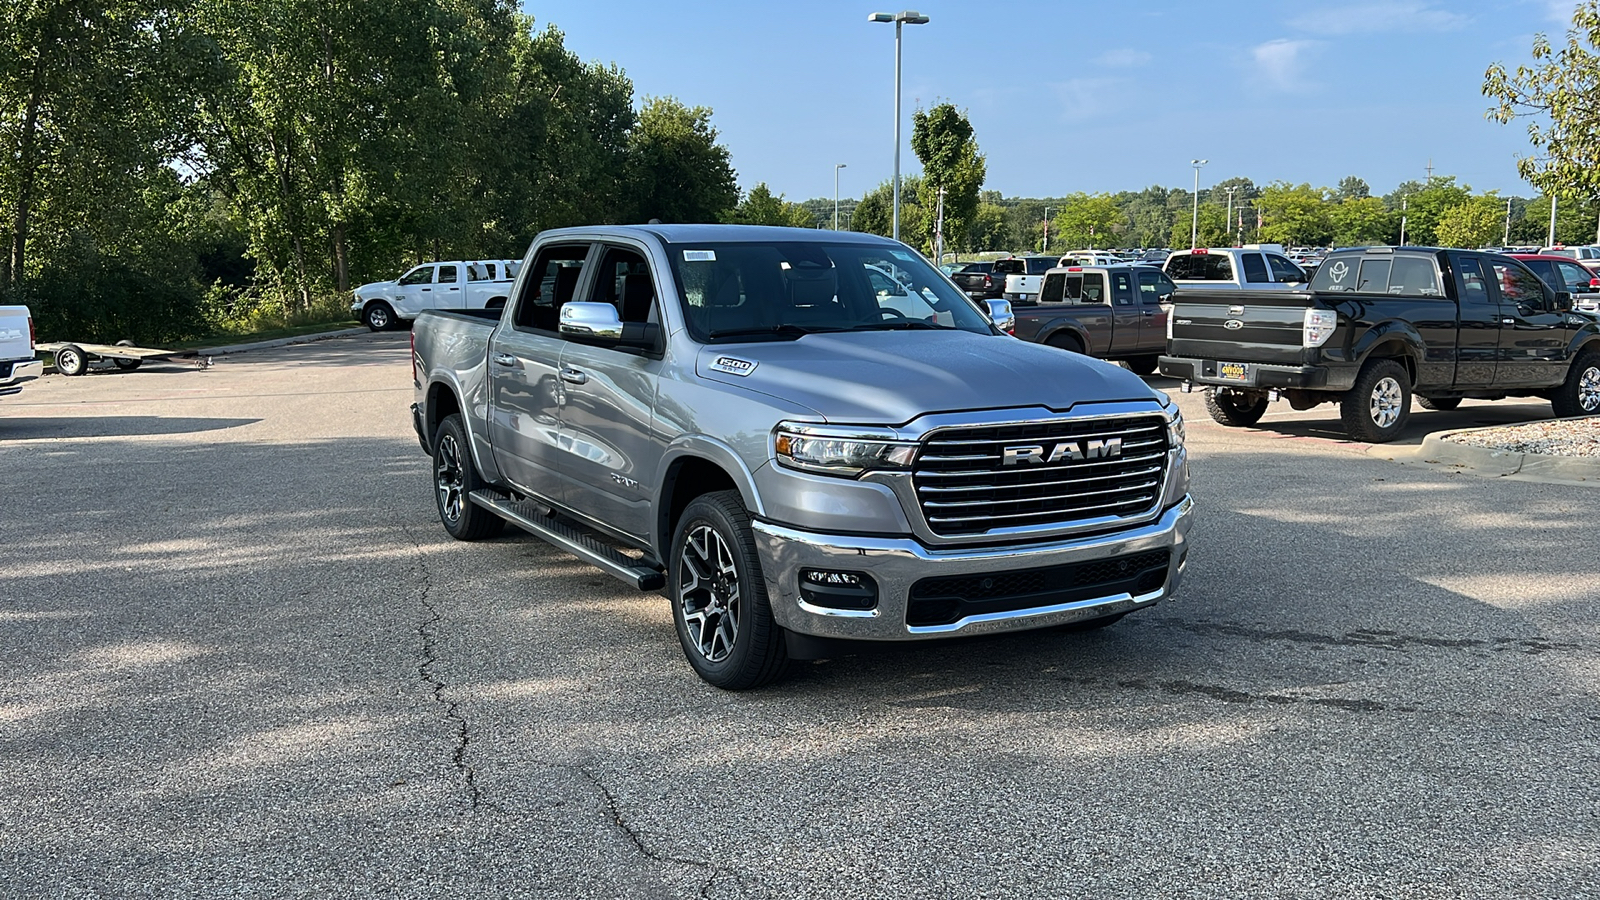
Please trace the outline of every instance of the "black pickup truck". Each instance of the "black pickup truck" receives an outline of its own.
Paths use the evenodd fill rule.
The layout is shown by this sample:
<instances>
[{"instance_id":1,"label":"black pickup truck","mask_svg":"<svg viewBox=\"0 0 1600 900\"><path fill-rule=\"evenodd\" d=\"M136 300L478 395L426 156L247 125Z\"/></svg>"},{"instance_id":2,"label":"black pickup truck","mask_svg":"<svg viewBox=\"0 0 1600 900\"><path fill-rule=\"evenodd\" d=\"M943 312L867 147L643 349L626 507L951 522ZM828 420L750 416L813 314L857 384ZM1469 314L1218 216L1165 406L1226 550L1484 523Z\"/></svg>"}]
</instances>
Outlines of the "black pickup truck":
<instances>
[{"instance_id":1,"label":"black pickup truck","mask_svg":"<svg viewBox=\"0 0 1600 900\"><path fill-rule=\"evenodd\" d=\"M1062 266L1046 271L1037 301L1014 301L1015 337L1103 359L1121 361L1128 369L1142 376L1153 374L1166 343L1168 304L1176 289L1174 283L1155 267L1138 265L1109 265L1101 266Z\"/></svg>"},{"instance_id":2,"label":"black pickup truck","mask_svg":"<svg viewBox=\"0 0 1600 900\"><path fill-rule=\"evenodd\" d=\"M967 264L950 276L952 281L973 299L1000 299L1004 293L1005 275L994 271L994 261L978 261Z\"/></svg>"},{"instance_id":3,"label":"black pickup truck","mask_svg":"<svg viewBox=\"0 0 1600 900\"><path fill-rule=\"evenodd\" d=\"M1406 425L1413 393L1426 409L1452 409L1463 400L1534 396L1550 399L1559 418L1600 414L1600 327L1594 318L1571 312L1571 294L1554 291L1518 261L1498 254L1450 249L1374 247L1330 253L1306 290L1269 292L1212 291L1186 288L1177 293L1160 374L1207 388L1207 409L1218 423L1235 426L1255 425L1273 399L1286 398L1295 410L1338 401L1345 430L1354 439L1377 443L1395 439Z\"/></svg>"}]
</instances>

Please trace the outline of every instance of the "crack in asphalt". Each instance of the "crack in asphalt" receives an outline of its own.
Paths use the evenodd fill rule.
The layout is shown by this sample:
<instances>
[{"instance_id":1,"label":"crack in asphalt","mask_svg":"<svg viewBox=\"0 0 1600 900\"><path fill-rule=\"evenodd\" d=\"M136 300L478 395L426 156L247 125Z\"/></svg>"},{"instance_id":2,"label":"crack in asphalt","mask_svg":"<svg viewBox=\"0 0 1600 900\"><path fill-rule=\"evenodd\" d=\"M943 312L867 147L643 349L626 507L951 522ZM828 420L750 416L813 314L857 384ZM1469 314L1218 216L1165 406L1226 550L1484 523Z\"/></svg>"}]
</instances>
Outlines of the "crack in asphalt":
<instances>
[{"instance_id":1,"label":"crack in asphalt","mask_svg":"<svg viewBox=\"0 0 1600 900\"><path fill-rule=\"evenodd\" d=\"M1244 638L1256 641L1283 641L1328 646L1345 646L1401 651L1411 647L1442 649L1486 650L1493 652L1518 652L1530 655L1537 655L1548 652L1583 652L1587 649L1578 643L1553 641L1542 638L1447 638L1404 635L1394 631L1365 629L1348 632L1343 635L1329 635L1292 629L1265 629L1221 623L1199 623L1166 618L1145 620L1151 624L1172 627L1198 634L1218 634Z\"/></svg>"},{"instance_id":2,"label":"crack in asphalt","mask_svg":"<svg viewBox=\"0 0 1600 900\"><path fill-rule=\"evenodd\" d=\"M720 878L726 875L739 885L743 894L743 879L736 870L723 868L709 862L661 853L651 848L646 842L642 833L623 814L617 797L601 779L588 768L580 766L576 769L600 792L613 823L623 832L640 855L656 863L668 863L702 868L708 870L710 874L700 888L699 896L709 900L711 891Z\"/></svg>"},{"instance_id":3,"label":"crack in asphalt","mask_svg":"<svg viewBox=\"0 0 1600 900\"><path fill-rule=\"evenodd\" d=\"M418 668L419 676L429 687L435 703L441 706L454 731L455 745L452 752L452 764L464 781L472 809L477 810L483 803L482 790L476 785L474 769L466 760L470 737L468 721L460 714L458 701L448 699L445 695L446 684L432 669L440 661L436 649L436 628L442 621L442 616L431 600L432 575L419 543L404 529L416 552L417 569L420 573L420 587L419 602L428 615L418 624L417 633L421 641L421 662Z\"/></svg>"}]
</instances>

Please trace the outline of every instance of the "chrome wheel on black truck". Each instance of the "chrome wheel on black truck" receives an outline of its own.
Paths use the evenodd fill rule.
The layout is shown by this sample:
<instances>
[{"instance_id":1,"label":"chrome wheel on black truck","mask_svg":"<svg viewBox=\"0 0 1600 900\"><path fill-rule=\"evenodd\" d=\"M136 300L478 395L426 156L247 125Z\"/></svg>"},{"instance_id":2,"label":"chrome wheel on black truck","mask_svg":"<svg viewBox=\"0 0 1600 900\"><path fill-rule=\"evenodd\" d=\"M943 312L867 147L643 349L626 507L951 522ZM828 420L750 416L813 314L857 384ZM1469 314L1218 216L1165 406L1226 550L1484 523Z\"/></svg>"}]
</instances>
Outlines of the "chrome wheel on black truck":
<instances>
[{"instance_id":1,"label":"chrome wheel on black truck","mask_svg":"<svg viewBox=\"0 0 1600 900\"><path fill-rule=\"evenodd\" d=\"M1554 414L1560 418L1568 418L1590 416L1600 413L1600 353L1592 350L1581 353L1570 368L1565 381L1551 397Z\"/></svg>"},{"instance_id":2,"label":"chrome wheel on black truck","mask_svg":"<svg viewBox=\"0 0 1600 900\"><path fill-rule=\"evenodd\" d=\"M784 673L788 660L782 631L773 618L747 512L737 491L721 491L700 496L689 503L677 524L669 556L669 592L678 636L687 660L703 680L725 690L744 690L764 685Z\"/></svg>"},{"instance_id":3,"label":"chrome wheel on black truck","mask_svg":"<svg viewBox=\"0 0 1600 900\"><path fill-rule=\"evenodd\" d=\"M1265 393L1245 391L1229 388L1208 387L1205 393L1206 409L1215 422L1232 427L1247 427L1256 424L1266 412L1269 401Z\"/></svg>"},{"instance_id":4,"label":"chrome wheel on black truck","mask_svg":"<svg viewBox=\"0 0 1600 900\"><path fill-rule=\"evenodd\" d=\"M1348 435L1353 439L1376 443L1388 442L1397 438L1408 421L1411 399L1410 380L1405 368L1394 359L1376 359L1368 361L1359 374L1353 387L1341 400L1341 418Z\"/></svg>"}]
</instances>

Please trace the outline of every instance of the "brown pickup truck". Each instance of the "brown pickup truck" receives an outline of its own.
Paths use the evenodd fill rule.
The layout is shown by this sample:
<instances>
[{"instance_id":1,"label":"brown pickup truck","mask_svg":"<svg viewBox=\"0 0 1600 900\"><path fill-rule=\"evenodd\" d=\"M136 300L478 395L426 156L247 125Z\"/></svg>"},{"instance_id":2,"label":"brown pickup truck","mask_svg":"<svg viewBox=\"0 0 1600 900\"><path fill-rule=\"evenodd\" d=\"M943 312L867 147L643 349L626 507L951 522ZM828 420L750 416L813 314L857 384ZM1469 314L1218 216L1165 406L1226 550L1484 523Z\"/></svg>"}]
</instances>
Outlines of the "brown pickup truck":
<instances>
[{"instance_id":1,"label":"brown pickup truck","mask_svg":"<svg viewBox=\"0 0 1600 900\"><path fill-rule=\"evenodd\" d=\"M1139 375L1154 373L1160 356L1165 350L1167 319L1175 284L1158 269L1143 265L1061 266L1044 273L1038 301L1013 302L1016 337L1108 360L1117 360Z\"/></svg>"}]
</instances>

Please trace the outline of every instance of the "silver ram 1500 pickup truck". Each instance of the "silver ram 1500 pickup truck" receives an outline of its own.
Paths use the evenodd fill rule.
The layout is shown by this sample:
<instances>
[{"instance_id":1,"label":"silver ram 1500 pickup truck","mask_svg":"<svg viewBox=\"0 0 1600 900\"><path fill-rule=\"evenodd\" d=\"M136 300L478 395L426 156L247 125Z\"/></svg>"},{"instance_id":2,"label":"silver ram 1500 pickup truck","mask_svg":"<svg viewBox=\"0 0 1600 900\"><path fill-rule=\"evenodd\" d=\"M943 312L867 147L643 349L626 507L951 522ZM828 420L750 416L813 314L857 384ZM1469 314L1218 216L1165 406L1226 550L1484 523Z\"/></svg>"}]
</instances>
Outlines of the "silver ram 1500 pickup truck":
<instances>
[{"instance_id":1,"label":"silver ram 1500 pickup truck","mask_svg":"<svg viewBox=\"0 0 1600 900\"><path fill-rule=\"evenodd\" d=\"M1052 626L1097 627L1170 595L1184 570L1191 510L1181 415L1167 397L1118 367L1012 338L917 253L901 243L870 235L747 226L648 225L545 231L532 244L503 313L435 311L419 315L414 332L415 428L432 461L439 515L448 533L465 541L491 536L508 520L643 590L667 590L684 653L701 678L724 689L751 689L780 675L789 659L833 657L843 641L913 641Z\"/></svg>"}]
</instances>

